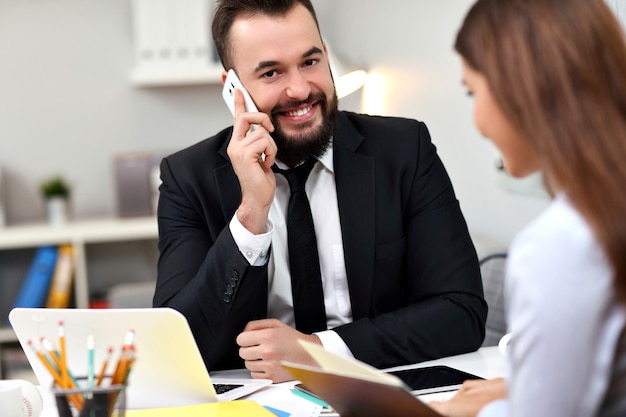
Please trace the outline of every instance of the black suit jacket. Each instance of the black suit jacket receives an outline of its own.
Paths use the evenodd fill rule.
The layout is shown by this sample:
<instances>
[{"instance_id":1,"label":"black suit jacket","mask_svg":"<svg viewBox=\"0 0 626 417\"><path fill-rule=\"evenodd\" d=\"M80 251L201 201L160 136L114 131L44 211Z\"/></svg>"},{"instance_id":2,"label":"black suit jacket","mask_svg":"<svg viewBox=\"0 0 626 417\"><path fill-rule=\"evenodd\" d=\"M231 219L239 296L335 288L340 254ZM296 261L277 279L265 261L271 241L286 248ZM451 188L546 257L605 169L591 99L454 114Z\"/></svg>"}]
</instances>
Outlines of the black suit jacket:
<instances>
[{"instance_id":1,"label":"black suit jacket","mask_svg":"<svg viewBox=\"0 0 626 417\"><path fill-rule=\"evenodd\" d=\"M335 176L353 323L334 328L357 358L378 367L406 364L476 350L483 340L487 308L483 296L478 260L449 178L437 154L425 125L415 120L369 116L339 112L333 143ZM251 267L235 245L228 224L241 201L240 187L226 152L232 129L228 128L210 138L165 158L160 165L162 182L158 210L160 255L154 305L174 307L187 317L207 367L211 370L243 367L235 340L248 321L266 317L268 284L267 267Z\"/></svg>"}]
</instances>

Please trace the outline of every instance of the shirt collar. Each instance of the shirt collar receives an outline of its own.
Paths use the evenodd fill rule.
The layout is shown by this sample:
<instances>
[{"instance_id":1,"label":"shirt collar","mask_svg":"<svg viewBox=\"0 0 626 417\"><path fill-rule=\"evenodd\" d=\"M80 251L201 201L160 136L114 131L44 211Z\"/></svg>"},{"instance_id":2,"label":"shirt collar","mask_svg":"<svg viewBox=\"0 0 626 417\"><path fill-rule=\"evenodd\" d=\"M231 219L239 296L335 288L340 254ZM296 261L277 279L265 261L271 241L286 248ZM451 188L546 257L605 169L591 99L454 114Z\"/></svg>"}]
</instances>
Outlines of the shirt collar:
<instances>
[{"instance_id":1,"label":"shirt collar","mask_svg":"<svg viewBox=\"0 0 626 417\"><path fill-rule=\"evenodd\" d=\"M327 148L325 152L321 156L317 158L319 162L323 165L323 167L332 173L334 173L333 152L333 137L331 137ZM280 169L289 169L285 164L278 160L274 161Z\"/></svg>"}]
</instances>

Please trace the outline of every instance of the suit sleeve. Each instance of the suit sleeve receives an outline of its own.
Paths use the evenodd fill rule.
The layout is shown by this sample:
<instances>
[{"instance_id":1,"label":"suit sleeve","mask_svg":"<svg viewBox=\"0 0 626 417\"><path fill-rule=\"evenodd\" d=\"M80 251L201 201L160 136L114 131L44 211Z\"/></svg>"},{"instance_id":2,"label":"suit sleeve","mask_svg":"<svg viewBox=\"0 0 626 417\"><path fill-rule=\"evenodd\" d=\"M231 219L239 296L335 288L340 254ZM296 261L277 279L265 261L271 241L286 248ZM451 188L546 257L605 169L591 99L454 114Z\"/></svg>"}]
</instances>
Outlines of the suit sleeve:
<instances>
[{"instance_id":1,"label":"suit sleeve","mask_svg":"<svg viewBox=\"0 0 626 417\"><path fill-rule=\"evenodd\" d=\"M167 157L161 164L161 183L158 212L159 234L159 258L157 284L153 302L154 307L171 307L181 312L187 318L208 370L243 367L242 363L237 354L238 350L235 339L249 320L263 317L266 313L266 297L261 295L267 292L267 267L251 267L236 246L227 224L228 220L219 211L219 200L211 198L218 192L211 188L207 174L195 179L178 161L170 162ZM176 173L172 166L177 166Z\"/></svg>"},{"instance_id":2,"label":"suit sleeve","mask_svg":"<svg viewBox=\"0 0 626 417\"><path fill-rule=\"evenodd\" d=\"M403 235L387 248L394 249L383 258L381 246L377 247L375 266L378 287L374 289L370 314L335 329L357 358L378 367L386 367L423 361L476 350L483 342L487 307L484 300L480 270L476 253L448 175L436 152L425 125L420 123L418 129L417 164L410 175L399 181L401 189L395 190L393 194L404 194L398 216ZM385 215L389 217L398 204L385 207Z\"/></svg>"}]
</instances>

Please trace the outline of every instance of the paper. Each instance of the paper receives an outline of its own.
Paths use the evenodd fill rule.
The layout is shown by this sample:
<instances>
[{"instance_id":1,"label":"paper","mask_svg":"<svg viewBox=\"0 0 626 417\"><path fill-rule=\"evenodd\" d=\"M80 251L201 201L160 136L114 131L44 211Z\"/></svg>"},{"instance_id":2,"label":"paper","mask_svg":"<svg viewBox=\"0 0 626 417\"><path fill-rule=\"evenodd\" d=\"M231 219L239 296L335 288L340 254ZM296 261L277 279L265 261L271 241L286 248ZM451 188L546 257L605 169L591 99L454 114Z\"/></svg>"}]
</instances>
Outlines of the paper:
<instances>
[{"instance_id":1,"label":"paper","mask_svg":"<svg viewBox=\"0 0 626 417\"><path fill-rule=\"evenodd\" d=\"M276 417L276 415L254 401L250 400L236 400L234 401L220 402L196 405L154 409L134 410L127 410L125 414L128 417L177 417L181 416L190 417L239 417L243 416L250 417Z\"/></svg>"},{"instance_id":2,"label":"paper","mask_svg":"<svg viewBox=\"0 0 626 417\"><path fill-rule=\"evenodd\" d=\"M385 372L359 361L334 354L325 349L321 346L302 340L298 340L303 347L315 360L323 370L341 375L351 376L371 381L399 387L403 387L404 383L398 378Z\"/></svg>"}]
</instances>

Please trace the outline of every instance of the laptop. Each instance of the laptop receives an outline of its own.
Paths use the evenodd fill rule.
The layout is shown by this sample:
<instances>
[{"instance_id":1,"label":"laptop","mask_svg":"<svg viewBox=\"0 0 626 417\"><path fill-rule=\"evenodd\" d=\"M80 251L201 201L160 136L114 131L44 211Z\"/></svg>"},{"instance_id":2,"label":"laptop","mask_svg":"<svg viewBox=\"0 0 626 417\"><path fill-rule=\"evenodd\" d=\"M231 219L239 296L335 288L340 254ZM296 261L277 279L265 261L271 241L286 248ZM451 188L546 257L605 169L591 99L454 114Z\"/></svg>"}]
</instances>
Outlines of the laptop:
<instances>
[{"instance_id":1,"label":"laptop","mask_svg":"<svg viewBox=\"0 0 626 417\"><path fill-rule=\"evenodd\" d=\"M29 345L29 341L45 337L54 343L58 350L58 325L61 320L64 324L68 367L76 377L86 376L88 367L87 338L93 335L95 339L95 368L97 373L105 359L108 348L113 347L114 354L110 361L107 374L112 373L128 331L134 331L134 344L136 348L136 360L129 375L126 399L128 409L138 409L180 406L232 400L242 397L271 384L271 380L223 378L210 378L185 317L176 310L168 308L98 309L71 309L15 308L9 313L9 320L41 387L52 387L53 378Z\"/></svg>"}]
</instances>

